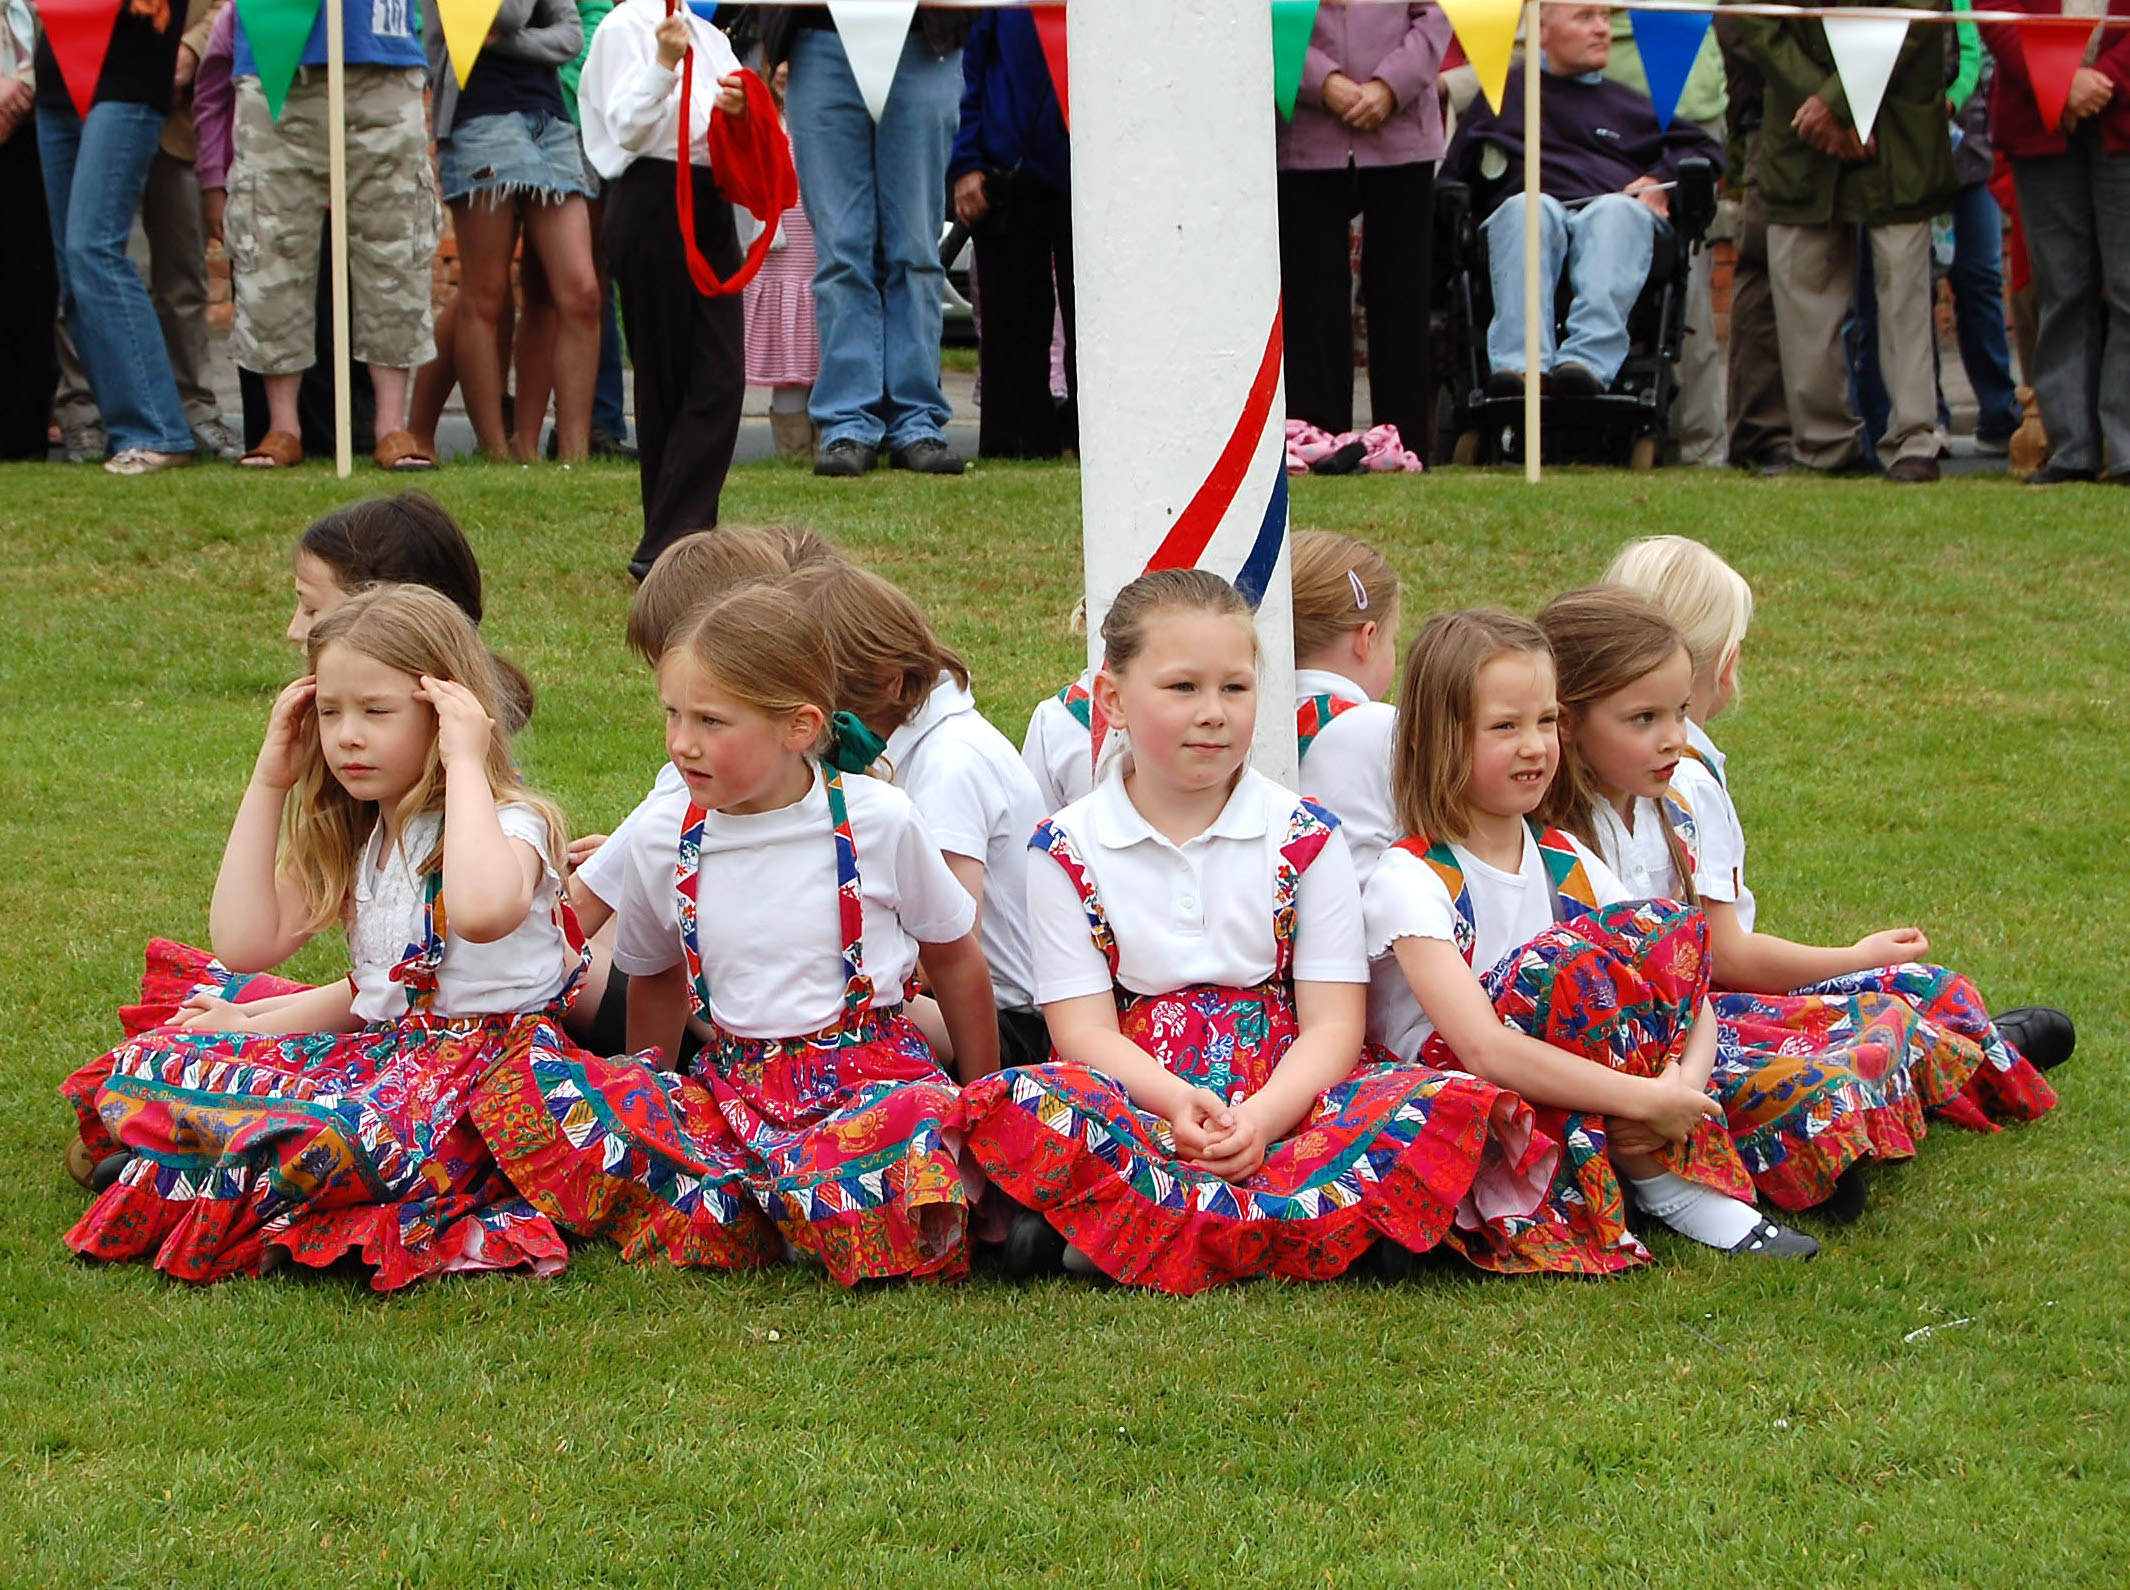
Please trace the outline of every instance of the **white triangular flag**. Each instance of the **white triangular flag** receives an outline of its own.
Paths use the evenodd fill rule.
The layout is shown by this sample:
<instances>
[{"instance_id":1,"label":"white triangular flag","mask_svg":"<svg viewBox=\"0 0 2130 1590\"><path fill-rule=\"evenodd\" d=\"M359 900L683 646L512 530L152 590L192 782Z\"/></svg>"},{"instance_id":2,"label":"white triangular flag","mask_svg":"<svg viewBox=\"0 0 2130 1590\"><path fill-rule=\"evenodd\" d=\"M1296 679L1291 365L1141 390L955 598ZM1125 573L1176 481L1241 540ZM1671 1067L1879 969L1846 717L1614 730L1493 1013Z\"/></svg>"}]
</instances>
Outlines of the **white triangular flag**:
<instances>
[{"instance_id":1,"label":"white triangular flag","mask_svg":"<svg viewBox=\"0 0 2130 1590\"><path fill-rule=\"evenodd\" d=\"M874 122L878 123L884 113L918 0L829 0L828 9L840 36L852 72Z\"/></svg>"},{"instance_id":2,"label":"white triangular flag","mask_svg":"<svg viewBox=\"0 0 2130 1590\"><path fill-rule=\"evenodd\" d=\"M1828 44L1849 105L1857 139L1868 142L1889 81L1910 24L1904 19L1826 16L1822 19Z\"/></svg>"}]
</instances>

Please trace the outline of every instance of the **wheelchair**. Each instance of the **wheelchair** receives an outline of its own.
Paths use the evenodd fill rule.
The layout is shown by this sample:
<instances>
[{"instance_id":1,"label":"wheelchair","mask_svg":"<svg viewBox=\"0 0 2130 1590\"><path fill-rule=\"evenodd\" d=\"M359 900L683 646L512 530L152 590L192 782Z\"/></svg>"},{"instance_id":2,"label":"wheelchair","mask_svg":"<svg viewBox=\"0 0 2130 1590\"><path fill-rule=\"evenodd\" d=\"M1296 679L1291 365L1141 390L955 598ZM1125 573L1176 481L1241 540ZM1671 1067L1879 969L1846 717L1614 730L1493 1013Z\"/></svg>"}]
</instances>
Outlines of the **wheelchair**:
<instances>
[{"instance_id":1,"label":"wheelchair","mask_svg":"<svg viewBox=\"0 0 2130 1590\"><path fill-rule=\"evenodd\" d=\"M1669 413L1678 391L1675 369L1683 345L1690 264L1717 212L1716 173L1709 160L1682 160L1670 199L1670 222L1659 227L1649 276L1628 320L1630 351L1610 389L1593 397L1541 395L1543 455L1546 462L1620 463L1636 470L1650 470L1667 454ZM1443 306L1441 362L1449 401L1439 456L1459 465L1518 462L1524 458L1524 398L1487 396L1486 330L1494 312L1482 221L1498 202L1522 202L1521 192L1504 196L1508 173L1489 183L1438 183L1435 212L1436 304ZM1554 305L1556 339L1562 339L1572 296L1564 270Z\"/></svg>"}]
</instances>

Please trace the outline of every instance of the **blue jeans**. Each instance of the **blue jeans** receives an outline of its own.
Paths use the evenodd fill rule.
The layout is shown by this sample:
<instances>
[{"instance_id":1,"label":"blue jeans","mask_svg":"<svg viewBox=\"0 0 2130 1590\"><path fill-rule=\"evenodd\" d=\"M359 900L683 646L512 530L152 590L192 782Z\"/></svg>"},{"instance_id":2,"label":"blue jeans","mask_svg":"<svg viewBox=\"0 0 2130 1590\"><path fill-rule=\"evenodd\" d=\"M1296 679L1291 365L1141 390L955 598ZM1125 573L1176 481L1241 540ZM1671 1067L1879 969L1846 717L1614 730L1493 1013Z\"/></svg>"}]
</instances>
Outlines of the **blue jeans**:
<instances>
[{"instance_id":1,"label":"blue jeans","mask_svg":"<svg viewBox=\"0 0 2130 1590\"><path fill-rule=\"evenodd\" d=\"M898 449L924 439L940 439L951 412L940 383L943 274L938 253L945 206L945 177L964 81L959 53L939 60L916 32L907 39L883 118L873 124L837 34L831 29L806 29L794 40L787 105L795 161L818 256L814 287L821 345L821 368L808 405L824 446L841 441Z\"/></svg>"},{"instance_id":2,"label":"blue jeans","mask_svg":"<svg viewBox=\"0 0 2130 1590\"><path fill-rule=\"evenodd\" d=\"M1541 196L1540 280L1545 311L1540 324L1541 368L1549 372L1560 362L1578 363L1609 388L1629 352L1628 317L1649 276L1659 218L1640 200L1625 194L1606 194L1572 211L1550 196ZM1525 353L1523 240L1525 200L1521 193L1505 198L1484 223L1495 312L1486 333L1490 369L1523 371ZM1552 300L1565 262L1572 291L1566 338L1556 354Z\"/></svg>"},{"instance_id":3,"label":"blue jeans","mask_svg":"<svg viewBox=\"0 0 2130 1590\"><path fill-rule=\"evenodd\" d=\"M592 424L618 441L626 441L628 432L624 411L623 350L615 293L610 285L604 297L596 381L592 412Z\"/></svg>"},{"instance_id":4,"label":"blue jeans","mask_svg":"<svg viewBox=\"0 0 2130 1590\"><path fill-rule=\"evenodd\" d=\"M145 105L107 101L94 105L85 121L71 108L37 107L38 143L60 281L62 315L81 359L114 451L139 448L168 453L192 453L195 449L159 322L140 274L127 255L128 238L162 134L165 116Z\"/></svg>"}]
</instances>

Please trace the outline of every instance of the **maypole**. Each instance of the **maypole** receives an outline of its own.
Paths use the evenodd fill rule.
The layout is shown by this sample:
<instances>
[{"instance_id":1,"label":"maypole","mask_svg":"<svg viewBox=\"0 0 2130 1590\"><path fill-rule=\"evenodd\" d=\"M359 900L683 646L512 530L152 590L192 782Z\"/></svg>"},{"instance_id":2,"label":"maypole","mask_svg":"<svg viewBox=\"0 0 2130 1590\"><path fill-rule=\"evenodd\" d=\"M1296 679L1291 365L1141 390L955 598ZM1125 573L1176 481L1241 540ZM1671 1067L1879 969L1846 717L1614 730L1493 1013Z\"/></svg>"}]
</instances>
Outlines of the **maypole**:
<instances>
[{"instance_id":1,"label":"maypole","mask_svg":"<svg viewBox=\"0 0 2130 1590\"><path fill-rule=\"evenodd\" d=\"M1067 10L1072 129L1083 545L1092 661L1100 661L1099 624L1118 589L1151 567L1201 566L1232 580L1257 604L1262 666L1254 765L1268 776L1291 784L1296 770L1290 573L1286 545L1285 415L1274 140L1272 39L1265 0L1070 0Z\"/></svg>"}]
</instances>

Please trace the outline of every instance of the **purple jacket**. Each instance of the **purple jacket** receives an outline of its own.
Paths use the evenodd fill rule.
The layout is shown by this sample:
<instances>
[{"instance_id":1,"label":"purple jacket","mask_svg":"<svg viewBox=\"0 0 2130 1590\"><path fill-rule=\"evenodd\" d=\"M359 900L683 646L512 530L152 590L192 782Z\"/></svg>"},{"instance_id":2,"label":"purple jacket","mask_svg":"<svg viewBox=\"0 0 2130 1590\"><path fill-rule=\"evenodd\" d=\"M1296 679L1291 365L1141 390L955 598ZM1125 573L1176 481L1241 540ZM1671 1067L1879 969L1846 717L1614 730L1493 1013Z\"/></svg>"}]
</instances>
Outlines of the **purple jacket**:
<instances>
[{"instance_id":1,"label":"purple jacket","mask_svg":"<svg viewBox=\"0 0 2130 1590\"><path fill-rule=\"evenodd\" d=\"M1402 165L1438 160L1445 145L1436 80L1452 31L1447 15L1435 4L1326 4L1317 10L1293 120L1278 126L1277 162L1280 169L1315 170ZM1322 87L1335 70L1362 84L1380 77L1396 97L1396 108L1383 125L1371 132L1357 134L1324 106Z\"/></svg>"},{"instance_id":2,"label":"purple jacket","mask_svg":"<svg viewBox=\"0 0 2130 1590\"><path fill-rule=\"evenodd\" d=\"M237 7L229 4L219 13L197 68L194 91L194 115L197 138L196 178L201 189L225 188L233 156L234 91L232 76Z\"/></svg>"}]
</instances>

